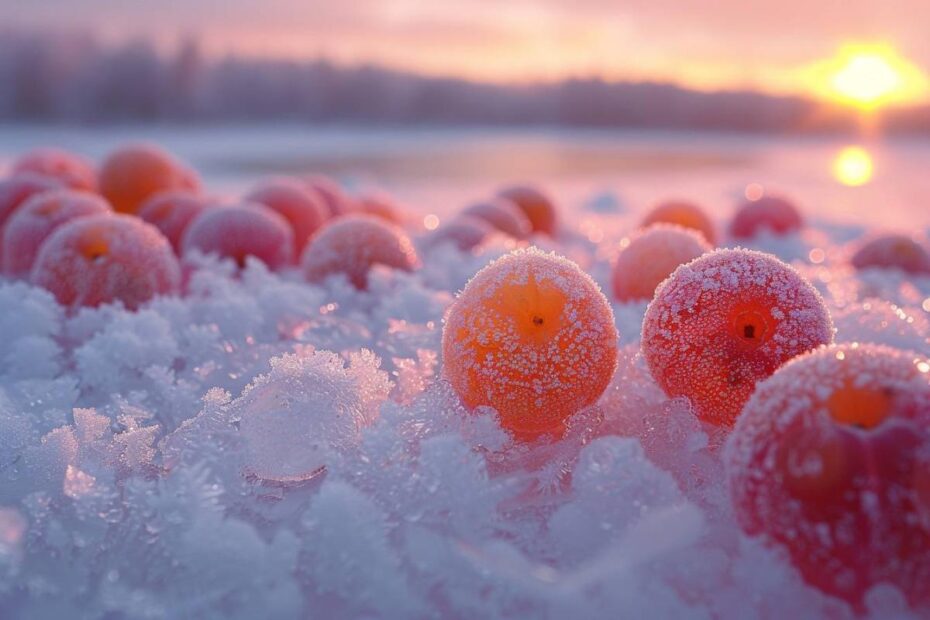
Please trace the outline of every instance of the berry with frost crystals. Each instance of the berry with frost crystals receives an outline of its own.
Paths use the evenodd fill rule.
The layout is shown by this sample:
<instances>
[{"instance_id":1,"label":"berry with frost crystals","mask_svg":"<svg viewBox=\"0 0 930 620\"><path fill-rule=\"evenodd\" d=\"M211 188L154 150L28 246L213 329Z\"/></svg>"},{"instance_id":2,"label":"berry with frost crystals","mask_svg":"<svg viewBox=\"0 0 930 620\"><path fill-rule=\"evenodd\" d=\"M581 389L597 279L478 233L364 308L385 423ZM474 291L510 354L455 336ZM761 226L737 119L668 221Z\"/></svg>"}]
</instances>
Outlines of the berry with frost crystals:
<instances>
[{"instance_id":1,"label":"berry with frost crystals","mask_svg":"<svg viewBox=\"0 0 930 620\"><path fill-rule=\"evenodd\" d=\"M64 305L94 306L119 301L132 310L157 295L174 293L178 290L181 278L179 264L167 240L156 228L132 216L104 214L77 218L55 230L42 245L31 273L32 282L47 289Z\"/></svg>"},{"instance_id":2,"label":"berry with frost crystals","mask_svg":"<svg viewBox=\"0 0 930 620\"><path fill-rule=\"evenodd\" d=\"M159 147L147 144L135 144L122 147L109 155L101 167L98 180L100 193L104 195L117 212L136 214L146 200L161 192L171 190L186 190L195 191L199 189L199 180L195 173L176 160L169 154Z\"/></svg>"},{"instance_id":3,"label":"berry with frost crystals","mask_svg":"<svg viewBox=\"0 0 930 620\"><path fill-rule=\"evenodd\" d=\"M558 216L554 204L549 197L536 188L529 186L512 186L498 192L497 197L509 200L522 210L529 220L533 232L554 236L558 223Z\"/></svg>"},{"instance_id":4,"label":"berry with frost crystals","mask_svg":"<svg viewBox=\"0 0 930 620\"><path fill-rule=\"evenodd\" d=\"M899 234L887 234L870 239L861 245L851 258L852 265L857 269L876 268L896 268L911 274L930 274L930 256L924 246L908 236Z\"/></svg>"},{"instance_id":5,"label":"berry with frost crystals","mask_svg":"<svg viewBox=\"0 0 930 620\"><path fill-rule=\"evenodd\" d=\"M758 386L735 427L724 453L733 505L741 525L750 534L785 548L806 580L826 592L860 605L867 590L880 583L889 583L899 588L913 606L930 605L930 524L927 519L928 466L930 462L930 363L914 354L882 346L856 344L822 348L792 361Z\"/></svg>"},{"instance_id":6,"label":"berry with frost crystals","mask_svg":"<svg viewBox=\"0 0 930 620\"><path fill-rule=\"evenodd\" d=\"M726 249L712 252L680 267L660 285L646 312L643 324L642 349L653 378L668 395L689 397L698 417L705 421L724 426L732 425L759 380L769 376L782 364L794 357L833 340L832 321L819 293L795 270L771 255L743 249Z\"/></svg>"},{"instance_id":7,"label":"berry with frost crystals","mask_svg":"<svg viewBox=\"0 0 930 620\"><path fill-rule=\"evenodd\" d=\"M42 244L57 228L78 217L111 213L112 209L102 197L85 191L67 190L52 190L35 195L24 203L9 219L3 229L2 244L2 263L4 273L11 276L20 277L28 275L31 270Z\"/></svg>"},{"instance_id":8,"label":"berry with frost crystals","mask_svg":"<svg viewBox=\"0 0 930 620\"><path fill-rule=\"evenodd\" d=\"M438 245L449 242L461 251L470 251L483 242L494 233L494 228L484 220L478 218L462 215L442 226L431 235L429 240L432 245Z\"/></svg>"},{"instance_id":9,"label":"berry with frost crystals","mask_svg":"<svg viewBox=\"0 0 930 620\"><path fill-rule=\"evenodd\" d=\"M329 211L319 194L313 192L300 182L285 177L269 179L248 193L244 199L247 202L262 204L285 218L293 229L295 244L295 256L299 256L309 239L324 223L329 217Z\"/></svg>"},{"instance_id":10,"label":"berry with frost crystals","mask_svg":"<svg viewBox=\"0 0 930 620\"><path fill-rule=\"evenodd\" d=\"M63 184L57 178L33 173L20 173L0 181L0 229L15 211L31 197L39 193L62 188Z\"/></svg>"},{"instance_id":11,"label":"berry with frost crystals","mask_svg":"<svg viewBox=\"0 0 930 620\"><path fill-rule=\"evenodd\" d=\"M574 263L562 257L532 248L513 252L495 261L477 273L454 302L447 315L442 344L444 374L467 406L491 406L499 412L503 426L519 435L528 437L546 433L560 434L568 417L597 400L612 378L617 362L617 334L610 305L594 281Z\"/></svg>"},{"instance_id":12,"label":"berry with frost crystals","mask_svg":"<svg viewBox=\"0 0 930 620\"><path fill-rule=\"evenodd\" d=\"M402 225L404 220L403 215L391 197L384 193L379 192L365 195L358 197L355 202L352 211L362 214L373 216L395 225Z\"/></svg>"},{"instance_id":13,"label":"berry with frost crystals","mask_svg":"<svg viewBox=\"0 0 930 620\"><path fill-rule=\"evenodd\" d=\"M376 264L405 271L412 271L418 264L417 256L411 241L401 229L377 217L366 215L349 215L338 218L320 230L307 245L301 260L304 275L310 282L319 282L331 275L343 273L355 287L361 289L367 288L369 270Z\"/></svg>"},{"instance_id":14,"label":"berry with frost crystals","mask_svg":"<svg viewBox=\"0 0 930 620\"><path fill-rule=\"evenodd\" d=\"M803 227L803 220L796 206L788 200L779 196L766 195L756 200L749 201L740 206L730 225L730 236L736 239L750 239L765 231L779 235L783 235L798 231Z\"/></svg>"},{"instance_id":15,"label":"berry with frost crystals","mask_svg":"<svg viewBox=\"0 0 930 620\"><path fill-rule=\"evenodd\" d=\"M181 254L181 242L184 232L197 216L207 208L207 204L203 198L189 191L181 190L177 190L158 193L144 203L139 212L139 217L157 227L168 239L177 253Z\"/></svg>"},{"instance_id":16,"label":"berry with frost crystals","mask_svg":"<svg viewBox=\"0 0 930 620\"><path fill-rule=\"evenodd\" d=\"M620 301L641 300L651 300L658 285L664 280L680 265L687 263L712 249L702 235L697 232L680 226L667 224L655 224L639 232L618 255L613 267L612 278L613 291L616 299Z\"/></svg>"},{"instance_id":17,"label":"berry with frost crystals","mask_svg":"<svg viewBox=\"0 0 930 620\"><path fill-rule=\"evenodd\" d=\"M234 260L239 267L244 267L247 256L252 256L262 261L271 269L277 269L292 263L294 254L292 229L283 217L263 205L246 203L207 209L193 220L182 237L182 253L186 254L194 250Z\"/></svg>"},{"instance_id":18,"label":"berry with frost crystals","mask_svg":"<svg viewBox=\"0 0 930 620\"><path fill-rule=\"evenodd\" d=\"M16 174L25 172L39 174L55 178L68 187L76 190L95 191L97 187L96 173L92 163L80 156L58 148L38 148L26 153L16 160L12 167L12 172Z\"/></svg>"},{"instance_id":19,"label":"berry with frost crystals","mask_svg":"<svg viewBox=\"0 0 930 620\"><path fill-rule=\"evenodd\" d=\"M673 200L661 203L654 207L645 217L642 222L643 228L658 223L674 224L700 232L709 244L716 245L717 241L715 226L707 214L697 205L689 201Z\"/></svg>"},{"instance_id":20,"label":"berry with frost crystals","mask_svg":"<svg viewBox=\"0 0 930 620\"><path fill-rule=\"evenodd\" d=\"M329 213L329 217L334 217L346 214L352 210L352 200L334 180L322 175L314 175L305 180L305 186L320 197L327 208Z\"/></svg>"},{"instance_id":21,"label":"berry with frost crystals","mask_svg":"<svg viewBox=\"0 0 930 620\"><path fill-rule=\"evenodd\" d=\"M532 233L532 226L528 217L513 201L502 198L493 198L488 200L471 204L462 211L462 215L483 219L499 231L516 239L525 239Z\"/></svg>"}]
</instances>

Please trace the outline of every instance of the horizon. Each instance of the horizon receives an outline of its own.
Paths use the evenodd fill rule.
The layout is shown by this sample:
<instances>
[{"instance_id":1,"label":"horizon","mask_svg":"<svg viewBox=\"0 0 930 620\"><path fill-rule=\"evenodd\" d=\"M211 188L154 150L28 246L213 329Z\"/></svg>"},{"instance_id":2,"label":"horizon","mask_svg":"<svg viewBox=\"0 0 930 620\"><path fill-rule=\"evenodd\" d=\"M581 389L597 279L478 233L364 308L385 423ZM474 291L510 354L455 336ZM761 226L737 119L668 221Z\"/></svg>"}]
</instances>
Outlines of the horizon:
<instances>
[{"instance_id":1,"label":"horizon","mask_svg":"<svg viewBox=\"0 0 930 620\"><path fill-rule=\"evenodd\" d=\"M794 11L799 1L746 3L725 0L725 10L703 11L699 2L632 2L621 8L595 0L571 6L561 0L526 1L502 7L483 2L465 4L459 0L444 0L426 7L405 0L361 1L349 6L270 0L257 16L248 0L225 1L220 12L213 0L192 3L170 0L155 7L103 0L89 0L78 6L59 0L27 4L4 1L0 3L0 18L14 29L45 32L82 31L112 46L143 38L164 52L192 38L210 60L228 56L299 61L325 59L339 66L371 65L428 77L445 77L481 83L519 85L559 82L580 77L615 82L665 83L700 92L741 91L816 99L837 99L823 87L840 69L837 64L845 48L880 49L900 79L894 103L923 104L930 100L926 76L930 69L930 43L917 24L930 22L930 4L906 0L877 7L865 1L828 2Z\"/></svg>"}]
</instances>

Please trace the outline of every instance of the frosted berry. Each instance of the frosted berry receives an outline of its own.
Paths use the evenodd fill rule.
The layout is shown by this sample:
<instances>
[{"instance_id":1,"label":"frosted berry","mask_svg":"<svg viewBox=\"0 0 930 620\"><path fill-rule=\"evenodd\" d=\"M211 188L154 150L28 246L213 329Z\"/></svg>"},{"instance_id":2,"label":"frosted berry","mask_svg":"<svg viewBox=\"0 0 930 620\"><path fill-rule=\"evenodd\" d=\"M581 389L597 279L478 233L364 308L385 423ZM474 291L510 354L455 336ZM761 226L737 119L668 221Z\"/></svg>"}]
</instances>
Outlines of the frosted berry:
<instances>
[{"instance_id":1,"label":"frosted berry","mask_svg":"<svg viewBox=\"0 0 930 620\"><path fill-rule=\"evenodd\" d=\"M536 188L528 186L513 186L499 191L497 196L511 201L522 210L529 220L534 233L540 233L552 236L556 233L558 218L555 206L549 197Z\"/></svg>"},{"instance_id":2,"label":"frosted berry","mask_svg":"<svg viewBox=\"0 0 930 620\"><path fill-rule=\"evenodd\" d=\"M83 191L69 190L52 190L35 195L21 205L9 219L3 229L2 246L2 262L4 274L15 277L24 277L29 275L42 243L59 227L76 218L111 213L112 209L106 201L98 195Z\"/></svg>"},{"instance_id":3,"label":"frosted berry","mask_svg":"<svg viewBox=\"0 0 930 620\"><path fill-rule=\"evenodd\" d=\"M462 251L470 251L496 232L494 228L484 220L468 216L459 216L441 227L430 236L429 240L432 245L450 244Z\"/></svg>"},{"instance_id":4,"label":"frosted berry","mask_svg":"<svg viewBox=\"0 0 930 620\"><path fill-rule=\"evenodd\" d=\"M329 217L329 210L320 196L298 181L282 177L267 180L246 195L245 201L262 204L281 215L287 220L294 232L295 248L295 256L299 256L309 239L323 224Z\"/></svg>"},{"instance_id":5,"label":"frosted berry","mask_svg":"<svg viewBox=\"0 0 930 620\"><path fill-rule=\"evenodd\" d=\"M758 381L769 376L783 363L820 345L833 342L833 325L820 294L796 271L773 256L743 249L715 250L681 267L660 285L646 312L643 325L642 349L653 378L670 397L689 397L696 414L705 421L724 426L732 425Z\"/></svg>"},{"instance_id":6,"label":"frosted berry","mask_svg":"<svg viewBox=\"0 0 930 620\"><path fill-rule=\"evenodd\" d=\"M665 224L655 224L639 232L619 253L613 267L612 280L614 296L618 301L651 300L658 285L664 280L680 265L687 263L712 249L708 243L700 233L680 226Z\"/></svg>"},{"instance_id":7,"label":"frosted berry","mask_svg":"<svg viewBox=\"0 0 930 620\"><path fill-rule=\"evenodd\" d=\"M351 199L334 180L322 175L314 175L305 181L306 187L317 194L322 200L328 210L330 218L346 214L351 211L353 207L353 203Z\"/></svg>"},{"instance_id":8,"label":"frosted berry","mask_svg":"<svg viewBox=\"0 0 930 620\"><path fill-rule=\"evenodd\" d=\"M203 253L231 259L240 267L244 267L247 257L251 256L263 262L271 269L277 269L293 263L294 251L293 232L289 224L282 216L263 205L248 203L212 207L205 210L190 223L182 238L182 256L195 250Z\"/></svg>"},{"instance_id":9,"label":"frosted berry","mask_svg":"<svg viewBox=\"0 0 930 620\"><path fill-rule=\"evenodd\" d=\"M878 268L898 269L909 274L930 274L930 256L924 246L919 243L909 236L897 234L889 234L872 238L860 246L853 255L851 261L855 269Z\"/></svg>"},{"instance_id":10,"label":"frosted berry","mask_svg":"<svg viewBox=\"0 0 930 620\"><path fill-rule=\"evenodd\" d=\"M660 203L651 210L642 221L643 228L658 223L674 224L700 232L709 244L716 245L717 237L715 226L709 217L702 208L692 202L680 200L673 200Z\"/></svg>"},{"instance_id":11,"label":"frosted berry","mask_svg":"<svg viewBox=\"0 0 930 620\"><path fill-rule=\"evenodd\" d=\"M755 237L763 231L779 235L783 235L799 231L803 226L803 220L796 206L788 200L782 197L771 195L766 195L756 200L747 202L740 206L730 225L730 236L736 239L750 239Z\"/></svg>"},{"instance_id":12,"label":"frosted berry","mask_svg":"<svg viewBox=\"0 0 930 620\"><path fill-rule=\"evenodd\" d=\"M95 191L97 186L96 172L92 163L83 157L58 148L38 148L26 153L14 162L12 169L14 174L27 172L40 174L58 179L61 183L70 188L80 190Z\"/></svg>"},{"instance_id":13,"label":"frosted berry","mask_svg":"<svg viewBox=\"0 0 930 620\"><path fill-rule=\"evenodd\" d=\"M174 293L178 290L181 277L179 264L167 240L156 228L132 216L103 214L76 218L55 230L41 246L31 274L32 282L49 290L62 305L92 306L119 301L132 310L157 295Z\"/></svg>"},{"instance_id":14,"label":"frosted berry","mask_svg":"<svg viewBox=\"0 0 930 620\"><path fill-rule=\"evenodd\" d=\"M454 302L447 315L442 341L443 373L465 404L470 407L485 405L497 409L503 426L521 437L533 437L544 433L561 434L568 417L599 399L615 372L618 335L609 303L594 281L574 263L564 258L531 248L513 252L495 261L477 273Z\"/></svg>"},{"instance_id":15,"label":"frosted berry","mask_svg":"<svg viewBox=\"0 0 930 620\"><path fill-rule=\"evenodd\" d=\"M29 198L42 192L63 188L63 184L56 178L34 173L20 173L0 181L0 229L4 226L8 218Z\"/></svg>"},{"instance_id":16,"label":"frosted berry","mask_svg":"<svg viewBox=\"0 0 930 620\"><path fill-rule=\"evenodd\" d=\"M324 227L308 244L301 259L302 268L307 281L318 282L334 274L344 274L355 287L361 289L367 289L369 270L376 264L409 272L417 266L418 259L411 241L401 229L373 216L355 214L339 218Z\"/></svg>"},{"instance_id":17,"label":"frosted berry","mask_svg":"<svg viewBox=\"0 0 930 620\"><path fill-rule=\"evenodd\" d=\"M195 174L162 149L154 145L142 144L133 144L121 148L109 155L101 167L99 175L99 190L108 200L117 212L136 214L146 200L163 191L180 189L195 191L199 189L199 182Z\"/></svg>"},{"instance_id":18,"label":"frosted berry","mask_svg":"<svg viewBox=\"0 0 930 620\"><path fill-rule=\"evenodd\" d=\"M727 444L725 459L733 505L741 525L750 534L785 548L805 579L822 590L860 606L867 590L878 583L889 583L900 589L914 607L930 604L930 530L925 519L928 457L930 453L930 364L913 354L877 345L846 345L824 348L793 360L757 386Z\"/></svg>"},{"instance_id":19,"label":"frosted berry","mask_svg":"<svg viewBox=\"0 0 930 620\"><path fill-rule=\"evenodd\" d=\"M180 255L181 247L181 240L185 231L195 218L208 208L205 198L186 190L174 190L157 194L144 203L139 212L139 217L155 226L168 238L176 252Z\"/></svg>"},{"instance_id":20,"label":"frosted berry","mask_svg":"<svg viewBox=\"0 0 930 620\"><path fill-rule=\"evenodd\" d=\"M469 205L462 211L462 215L479 218L484 220L501 232L516 239L526 239L532 232L532 226L529 219L524 212L511 201L503 198L495 198Z\"/></svg>"}]
</instances>

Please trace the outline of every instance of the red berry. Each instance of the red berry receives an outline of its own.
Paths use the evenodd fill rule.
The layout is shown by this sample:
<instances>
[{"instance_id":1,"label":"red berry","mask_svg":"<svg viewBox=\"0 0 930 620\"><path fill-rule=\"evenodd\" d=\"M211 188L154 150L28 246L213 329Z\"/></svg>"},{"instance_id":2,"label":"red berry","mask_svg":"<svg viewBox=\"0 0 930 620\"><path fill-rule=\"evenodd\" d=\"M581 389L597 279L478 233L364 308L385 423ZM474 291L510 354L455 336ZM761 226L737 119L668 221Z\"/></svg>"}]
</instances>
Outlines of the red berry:
<instances>
[{"instance_id":1,"label":"red berry","mask_svg":"<svg viewBox=\"0 0 930 620\"><path fill-rule=\"evenodd\" d=\"M803 220L796 206L786 199L778 196L765 195L757 200L747 202L740 206L730 225L730 236L736 239L748 239L756 237L759 233L765 230L778 235L782 235L798 231L803 227Z\"/></svg>"},{"instance_id":2,"label":"red berry","mask_svg":"<svg viewBox=\"0 0 930 620\"><path fill-rule=\"evenodd\" d=\"M820 345L833 342L832 322L819 293L792 268L770 255L742 249L715 250L678 268L658 289L646 312L643 325L642 348L652 376L668 396L688 396L697 415L704 421L723 426L732 425L758 381L769 376L783 363Z\"/></svg>"},{"instance_id":3,"label":"red berry","mask_svg":"<svg viewBox=\"0 0 930 620\"><path fill-rule=\"evenodd\" d=\"M167 240L156 228L134 217L104 214L76 218L55 230L41 246L31 274L32 282L51 291L62 305L92 306L119 301L133 310L156 295L173 293L178 290L181 277L179 264Z\"/></svg>"},{"instance_id":4,"label":"red berry","mask_svg":"<svg viewBox=\"0 0 930 620\"><path fill-rule=\"evenodd\" d=\"M925 518L927 459L930 454L930 364L912 354L876 345L826 347L791 361L758 386L731 434L725 456L733 504L739 521L749 534L758 535L771 544L783 546L806 580L826 592L859 605L870 587L887 582L899 588L914 607L930 604L930 528Z\"/></svg>"},{"instance_id":5,"label":"red berry","mask_svg":"<svg viewBox=\"0 0 930 620\"><path fill-rule=\"evenodd\" d=\"M181 253L181 241L184 233L193 220L208 207L204 198L185 190L173 190L157 194L146 201L142 206L139 212L139 217L145 221L157 227L168 239L177 253Z\"/></svg>"},{"instance_id":6,"label":"red berry","mask_svg":"<svg viewBox=\"0 0 930 620\"><path fill-rule=\"evenodd\" d=\"M318 232L308 244L301 259L302 268L308 281L318 282L334 274L344 274L355 287L361 289L367 289L369 270L376 264L411 272L418 264L417 256L411 241L401 229L373 216L363 215L347 215L333 221Z\"/></svg>"},{"instance_id":7,"label":"red berry","mask_svg":"<svg viewBox=\"0 0 930 620\"><path fill-rule=\"evenodd\" d=\"M545 234L551 236L555 234L558 223L558 218L554 204L546 195L536 188L525 186L513 186L499 191L497 196L511 201L524 212L531 224L532 232Z\"/></svg>"},{"instance_id":8,"label":"red berry","mask_svg":"<svg viewBox=\"0 0 930 620\"><path fill-rule=\"evenodd\" d=\"M403 225L404 221L404 217L392 199L384 193L376 193L360 196L355 202L354 207L354 211L358 213L374 216L392 224L399 225Z\"/></svg>"},{"instance_id":9,"label":"red berry","mask_svg":"<svg viewBox=\"0 0 930 620\"><path fill-rule=\"evenodd\" d=\"M3 270L8 276L23 277L29 274L42 244L57 228L78 217L111 213L112 209L102 197L88 192L72 190L51 190L33 196L17 209L15 213L9 218L3 230Z\"/></svg>"},{"instance_id":10,"label":"red berry","mask_svg":"<svg viewBox=\"0 0 930 620\"><path fill-rule=\"evenodd\" d=\"M922 245L910 237L898 234L889 234L872 238L859 247L852 257L851 262L856 269L877 268L896 268L911 274L930 274L930 255Z\"/></svg>"},{"instance_id":11,"label":"red berry","mask_svg":"<svg viewBox=\"0 0 930 620\"><path fill-rule=\"evenodd\" d=\"M441 227L430 236L430 242L434 245L446 243L452 244L461 251L470 251L483 242L494 233L494 228L484 220L468 216L459 216Z\"/></svg>"},{"instance_id":12,"label":"red berry","mask_svg":"<svg viewBox=\"0 0 930 620\"><path fill-rule=\"evenodd\" d=\"M27 172L40 174L56 178L69 188L80 190L95 191L97 187L96 173L93 164L81 156L56 148L37 148L23 155L12 165L13 174Z\"/></svg>"},{"instance_id":13,"label":"red berry","mask_svg":"<svg viewBox=\"0 0 930 620\"><path fill-rule=\"evenodd\" d=\"M468 407L491 406L498 411L503 426L518 435L530 438L544 433L561 434L569 417L597 400L606 388L616 369L618 335L609 303L594 281L574 263L564 258L531 248L512 252L479 271L463 290L449 310L443 332L443 373Z\"/></svg>"},{"instance_id":14,"label":"red berry","mask_svg":"<svg viewBox=\"0 0 930 620\"><path fill-rule=\"evenodd\" d=\"M308 189L298 181L286 178L274 178L266 181L247 194L244 201L262 204L284 217L289 223L294 232L295 246L295 256L299 256L309 239L329 218L329 211L319 194Z\"/></svg>"},{"instance_id":15,"label":"red berry","mask_svg":"<svg viewBox=\"0 0 930 620\"><path fill-rule=\"evenodd\" d=\"M323 201L328 209L330 218L346 214L352 210L353 206L351 199L334 180L322 175L314 175L305 181L306 186L312 191L317 193Z\"/></svg>"},{"instance_id":16,"label":"red berry","mask_svg":"<svg viewBox=\"0 0 930 620\"><path fill-rule=\"evenodd\" d=\"M670 224L655 224L639 232L618 255L613 267L612 281L615 298L620 301L643 300L651 300L658 285L664 280L680 265L687 263L712 249L701 234L693 230Z\"/></svg>"},{"instance_id":17,"label":"red berry","mask_svg":"<svg viewBox=\"0 0 930 620\"><path fill-rule=\"evenodd\" d=\"M4 226L6 221L14 212L20 206L28 199L34 195L50 190L61 189L64 185L56 178L34 173L19 173L0 182L0 229Z\"/></svg>"},{"instance_id":18,"label":"red berry","mask_svg":"<svg viewBox=\"0 0 930 620\"><path fill-rule=\"evenodd\" d=\"M204 254L211 254L232 259L240 268L245 266L246 258L252 256L262 261L271 269L277 269L293 263L294 251L293 232L287 221L282 216L263 205L250 203L244 203L235 205L212 207L205 210L192 221L181 238L182 256L196 250Z\"/></svg>"},{"instance_id":19,"label":"red berry","mask_svg":"<svg viewBox=\"0 0 930 620\"><path fill-rule=\"evenodd\" d=\"M501 198L493 198L486 201L471 204L462 211L462 215L480 218L484 220L502 233L519 240L528 238L532 232L531 222L524 212L511 201Z\"/></svg>"}]
</instances>

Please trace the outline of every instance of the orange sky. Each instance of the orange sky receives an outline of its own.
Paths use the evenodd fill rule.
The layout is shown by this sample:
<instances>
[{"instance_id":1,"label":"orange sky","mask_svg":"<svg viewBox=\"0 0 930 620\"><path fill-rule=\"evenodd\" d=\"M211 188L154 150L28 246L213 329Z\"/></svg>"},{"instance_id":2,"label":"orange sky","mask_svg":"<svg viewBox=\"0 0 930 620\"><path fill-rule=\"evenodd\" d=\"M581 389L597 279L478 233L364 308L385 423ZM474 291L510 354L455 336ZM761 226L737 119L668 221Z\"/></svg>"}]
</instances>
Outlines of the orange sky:
<instances>
[{"instance_id":1,"label":"orange sky","mask_svg":"<svg viewBox=\"0 0 930 620\"><path fill-rule=\"evenodd\" d=\"M600 75L606 78L672 81L700 89L749 88L782 93L810 93L809 73L811 65L832 57L844 43L886 43L924 72L930 71L930 0L357 0L36 0L0 0L0 22L28 27L89 29L111 40L145 35L167 44L186 34L196 34L209 54L236 53L302 58L323 55L345 63L372 62L423 73L453 75L492 81L524 81L561 78L574 75Z\"/></svg>"}]
</instances>

